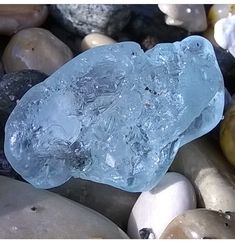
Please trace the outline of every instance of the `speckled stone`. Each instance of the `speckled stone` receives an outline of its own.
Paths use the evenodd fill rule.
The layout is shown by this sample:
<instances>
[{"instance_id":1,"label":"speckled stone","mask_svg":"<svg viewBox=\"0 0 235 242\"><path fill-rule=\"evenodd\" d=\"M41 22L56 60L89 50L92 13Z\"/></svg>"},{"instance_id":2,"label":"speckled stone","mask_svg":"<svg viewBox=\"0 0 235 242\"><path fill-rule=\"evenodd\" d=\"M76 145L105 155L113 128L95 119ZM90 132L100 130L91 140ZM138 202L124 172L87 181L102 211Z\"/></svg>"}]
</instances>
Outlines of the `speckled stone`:
<instances>
[{"instance_id":1,"label":"speckled stone","mask_svg":"<svg viewBox=\"0 0 235 242\"><path fill-rule=\"evenodd\" d=\"M76 179L72 178L64 184L58 187L51 189L50 190L86 206L100 213L112 221L125 231L127 228L127 224L130 212L140 194L141 193L134 193L126 192L122 190L103 184L93 182L88 180Z\"/></svg>"},{"instance_id":2,"label":"speckled stone","mask_svg":"<svg viewBox=\"0 0 235 242\"><path fill-rule=\"evenodd\" d=\"M160 239L235 239L235 213L229 213L231 212L224 213L212 210L202 209L193 209L195 210L190 210L177 217L170 223L162 234Z\"/></svg>"},{"instance_id":3,"label":"speckled stone","mask_svg":"<svg viewBox=\"0 0 235 242\"><path fill-rule=\"evenodd\" d=\"M47 75L43 73L39 72L35 70L24 70L22 71L15 72L7 74L6 74L1 78L0 83L0 110L1 110L9 114L10 114L16 105L18 100L33 86L43 81L47 78Z\"/></svg>"},{"instance_id":4,"label":"speckled stone","mask_svg":"<svg viewBox=\"0 0 235 242\"><path fill-rule=\"evenodd\" d=\"M127 23L129 19L130 15L130 11L127 5L97 4L59 4L55 5L50 5L50 11L51 15L61 24L68 30L81 35L84 36L92 32L100 32L111 36L122 29Z\"/></svg>"},{"instance_id":5,"label":"speckled stone","mask_svg":"<svg viewBox=\"0 0 235 242\"><path fill-rule=\"evenodd\" d=\"M224 212L228 211L235 212L235 194L234 190L235 186L235 170L232 165L230 165L223 155L217 142L206 136L189 143L180 148L173 163L169 170L173 171L178 172L184 175L191 181L194 186L196 190L197 198L199 207L205 207L209 209L220 210Z\"/></svg>"},{"instance_id":6,"label":"speckled stone","mask_svg":"<svg viewBox=\"0 0 235 242\"><path fill-rule=\"evenodd\" d=\"M14 4L8 5L6 4L2 5L1 3L0 10L0 34L9 35L11 35L17 32L22 29L32 27L37 27L41 25L46 19L48 14L48 10L46 5L35 5L37 4L30 5Z\"/></svg>"},{"instance_id":7,"label":"speckled stone","mask_svg":"<svg viewBox=\"0 0 235 242\"><path fill-rule=\"evenodd\" d=\"M68 61L74 56L68 46L47 30L42 28L29 28L20 31L12 37L5 50L2 59L5 70L7 73L27 69L32 69L37 70L43 72L48 75L51 74Z\"/></svg>"}]
</instances>

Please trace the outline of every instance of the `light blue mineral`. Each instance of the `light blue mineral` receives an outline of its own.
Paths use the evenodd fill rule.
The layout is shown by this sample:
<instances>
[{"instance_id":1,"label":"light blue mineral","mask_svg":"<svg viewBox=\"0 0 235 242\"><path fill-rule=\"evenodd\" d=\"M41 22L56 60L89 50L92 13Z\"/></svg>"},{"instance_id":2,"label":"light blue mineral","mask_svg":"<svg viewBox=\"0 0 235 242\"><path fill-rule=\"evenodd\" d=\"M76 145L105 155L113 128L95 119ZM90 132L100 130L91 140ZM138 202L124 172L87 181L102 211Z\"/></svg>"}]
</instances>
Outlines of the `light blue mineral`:
<instances>
[{"instance_id":1,"label":"light blue mineral","mask_svg":"<svg viewBox=\"0 0 235 242\"><path fill-rule=\"evenodd\" d=\"M191 36L180 42L158 44L152 49L144 53L138 44L133 42L125 42L94 48L83 53L66 64L43 82L33 87L25 94L11 114L7 122L5 130L5 153L13 168L29 182L38 188L50 188L62 184L72 176L107 184L129 191L142 191L149 190L155 186L166 172L174 158L180 146L208 132L215 127L221 119L224 105L224 93L223 78L216 60L212 46L206 39L198 36Z\"/></svg>"}]
</instances>

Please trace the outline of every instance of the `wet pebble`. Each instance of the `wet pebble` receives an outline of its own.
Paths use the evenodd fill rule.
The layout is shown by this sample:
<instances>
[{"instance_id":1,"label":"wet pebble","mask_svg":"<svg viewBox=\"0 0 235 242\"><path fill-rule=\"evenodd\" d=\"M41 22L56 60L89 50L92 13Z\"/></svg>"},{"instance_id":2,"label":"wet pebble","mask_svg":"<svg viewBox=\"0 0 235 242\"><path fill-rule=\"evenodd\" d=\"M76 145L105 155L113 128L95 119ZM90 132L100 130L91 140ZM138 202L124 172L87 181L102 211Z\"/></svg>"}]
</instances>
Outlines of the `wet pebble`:
<instances>
[{"instance_id":1,"label":"wet pebble","mask_svg":"<svg viewBox=\"0 0 235 242\"><path fill-rule=\"evenodd\" d=\"M171 171L178 172L184 175L191 181L194 186L197 195L198 207L204 207L209 209L220 210L224 212L229 211L235 212L235 194L234 190L235 186L235 169L228 162L223 155L218 144L213 140L209 137L205 136L187 144L180 148L172 165L170 168Z\"/></svg>"},{"instance_id":2,"label":"wet pebble","mask_svg":"<svg viewBox=\"0 0 235 242\"><path fill-rule=\"evenodd\" d=\"M16 105L18 100L20 100L23 95L33 86L43 81L47 78L47 75L38 71L34 70L21 70L23 71L14 72L6 74L0 79L0 110L4 111L6 113L10 114Z\"/></svg>"},{"instance_id":3,"label":"wet pebble","mask_svg":"<svg viewBox=\"0 0 235 242\"><path fill-rule=\"evenodd\" d=\"M228 161L234 166L235 166L235 104L233 104L226 112L224 116L224 118L221 123L220 130L220 144L223 152Z\"/></svg>"},{"instance_id":4,"label":"wet pebble","mask_svg":"<svg viewBox=\"0 0 235 242\"><path fill-rule=\"evenodd\" d=\"M60 40L46 29L38 28L29 28L20 31L12 37L5 50L2 59L5 70L7 73L27 69L34 69L49 75L51 74L68 61L72 59L73 55L69 47Z\"/></svg>"},{"instance_id":5,"label":"wet pebble","mask_svg":"<svg viewBox=\"0 0 235 242\"><path fill-rule=\"evenodd\" d=\"M130 15L130 11L128 5L117 5L107 4L103 5L99 4L58 4L56 5L50 5L50 11L51 15L63 26L68 30L80 35L83 36L93 32L98 32L106 34L109 36L111 36L117 32L121 31L128 22Z\"/></svg>"},{"instance_id":6,"label":"wet pebble","mask_svg":"<svg viewBox=\"0 0 235 242\"><path fill-rule=\"evenodd\" d=\"M178 215L182 213L186 210L196 208L196 201L194 189L189 180L180 174L173 172L168 172L163 178L160 182L155 188L148 192L143 192L138 199L133 208L128 222L128 235L132 238L138 239L141 238L159 238L161 234L164 230L167 225Z\"/></svg>"},{"instance_id":7,"label":"wet pebble","mask_svg":"<svg viewBox=\"0 0 235 242\"><path fill-rule=\"evenodd\" d=\"M190 32L201 32L207 29L207 21L205 9L203 5L199 4L158 4L159 9L165 14L166 14L166 23L169 25L179 26L184 28Z\"/></svg>"},{"instance_id":8,"label":"wet pebble","mask_svg":"<svg viewBox=\"0 0 235 242\"><path fill-rule=\"evenodd\" d=\"M0 176L0 198L1 215L0 226L1 239L75 239L95 239L99 238L104 239L127 239L128 237L122 230L108 219L93 210L54 193L32 187L31 185L2 176Z\"/></svg>"},{"instance_id":9,"label":"wet pebble","mask_svg":"<svg viewBox=\"0 0 235 242\"><path fill-rule=\"evenodd\" d=\"M170 223L162 234L160 238L163 239L235 239L235 213L228 212L224 213L212 210L202 209L195 209L193 210L187 211L183 214L177 217Z\"/></svg>"},{"instance_id":10,"label":"wet pebble","mask_svg":"<svg viewBox=\"0 0 235 242\"><path fill-rule=\"evenodd\" d=\"M16 4L6 5L6 4L0 6L0 34L7 35L11 35L17 32L22 29L32 27L37 27L41 25L46 19L48 15L48 10L46 5L28 5Z\"/></svg>"},{"instance_id":11,"label":"wet pebble","mask_svg":"<svg viewBox=\"0 0 235 242\"><path fill-rule=\"evenodd\" d=\"M125 230L127 229L127 224L130 212L140 193L133 193L124 191L104 184L96 183L91 181L79 179L71 179L61 186L51 189L50 190L63 196L80 203L100 213L111 220L121 228Z\"/></svg>"},{"instance_id":12,"label":"wet pebble","mask_svg":"<svg viewBox=\"0 0 235 242\"><path fill-rule=\"evenodd\" d=\"M116 41L109 37L100 33L91 33L84 37L81 43L81 51L85 51L92 48L99 46L111 44L116 43Z\"/></svg>"}]
</instances>

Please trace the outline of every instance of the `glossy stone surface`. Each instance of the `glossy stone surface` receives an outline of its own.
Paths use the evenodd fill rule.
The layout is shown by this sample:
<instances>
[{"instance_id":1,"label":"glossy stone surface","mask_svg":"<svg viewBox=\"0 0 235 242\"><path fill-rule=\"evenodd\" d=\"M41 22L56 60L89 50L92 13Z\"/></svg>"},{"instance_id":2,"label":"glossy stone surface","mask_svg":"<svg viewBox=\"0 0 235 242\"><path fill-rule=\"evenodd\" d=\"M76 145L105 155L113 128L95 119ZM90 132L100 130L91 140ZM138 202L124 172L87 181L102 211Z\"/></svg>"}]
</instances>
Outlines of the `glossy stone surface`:
<instances>
[{"instance_id":1,"label":"glossy stone surface","mask_svg":"<svg viewBox=\"0 0 235 242\"><path fill-rule=\"evenodd\" d=\"M63 26L68 30L76 34L83 36L93 32L100 32L111 36L122 29L128 22L130 15L130 11L128 5L116 4L58 4L56 5L50 5L50 11L51 15Z\"/></svg>"},{"instance_id":2,"label":"glossy stone surface","mask_svg":"<svg viewBox=\"0 0 235 242\"><path fill-rule=\"evenodd\" d=\"M81 204L85 206L95 210L109 219L125 231L127 230L127 226L128 220L131 210L140 194L141 193L136 193L128 192L103 184L98 183L86 180L72 178L64 184L55 188L49 190L56 193L57 193Z\"/></svg>"},{"instance_id":3,"label":"glossy stone surface","mask_svg":"<svg viewBox=\"0 0 235 242\"><path fill-rule=\"evenodd\" d=\"M235 104L229 108L225 114L224 117L223 121L221 122L220 133L220 144L224 154L230 163L234 166L235 166Z\"/></svg>"},{"instance_id":4,"label":"glossy stone surface","mask_svg":"<svg viewBox=\"0 0 235 242\"><path fill-rule=\"evenodd\" d=\"M203 5L201 4L158 4L159 9L164 13L166 14L166 23L170 25L173 25L180 26L186 29L190 32L200 32L206 30L207 26L207 20L205 10Z\"/></svg>"},{"instance_id":5,"label":"glossy stone surface","mask_svg":"<svg viewBox=\"0 0 235 242\"><path fill-rule=\"evenodd\" d=\"M60 67L71 59L72 59L73 55L71 51L67 45L66 45L59 39L47 30L42 28L30 28L19 31L15 34L11 39L4 51L2 59L6 73L28 69L34 69L49 75L56 71Z\"/></svg>"},{"instance_id":6,"label":"glossy stone surface","mask_svg":"<svg viewBox=\"0 0 235 242\"><path fill-rule=\"evenodd\" d=\"M220 210L224 212L228 211L235 212L235 194L234 190L235 184L235 169L228 162L223 155L217 142L216 142L209 137L203 137L187 144L180 149L175 158L170 169L172 171L178 172L184 175L191 181L195 188L197 195L198 207L205 207L209 209Z\"/></svg>"},{"instance_id":7,"label":"glossy stone surface","mask_svg":"<svg viewBox=\"0 0 235 242\"><path fill-rule=\"evenodd\" d=\"M19 102L11 114L6 124L5 151L7 158L16 171L36 187L49 188L61 185L72 176L108 184L129 191L146 191L156 186L171 164L179 147L188 142L210 131L221 120L224 103L224 94L223 79L213 52L211 44L204 38L197 36L192 36L180 42L158 45L154 48L144 53L138 44L131 42L127 42L97 47L83 53L65 65L43 82L30 89Z\"/></svg>"},{"instance_id":8,"label":"glossy stone surface","mask_svg":"<svg viewBox=\"0 0 235 242\"><path fill-rule=\"evenodd\" d=\"M35 70L24 70L22 71L14 72L6 74L0 79L0 110L1 110L9 114L10 114L12 110L13 110L17 103L28 90L33 86L43 81L47 78L47 75L43 73L39 72Z\"/></svg>"},{"instance_id":9,"label":"glossy stone surface","mask_svg":"<svg viewBox=\"0 0 235 242\"><path fill-rule=\"evenodd\" d=\"M1 4L0 9L0 34L9 35L11 35L25 28L33 27L37 27L41 25L46 19L48 14L48 10L46 5L38 5L34 4L30 5L28 4L24 5L20 4L11 4L9 5L5 4Z\"/></svg>"},{"instance_id":10,"label":"glossy stone surface","mask_svg":"<svg viewBox=\"0 0 235 242\"><path fill-rule=\"evenodd\" d=\"M84 51L98 46L112 44L116 42L116 41L109 37L100 33L91 33L84 37L81 43L81 50Z\"/></svg>"},{"instance_id":11,"label":"glossy stone surface","mask_svg":"<svg viewBox=\"0 0 235 242\"><path fill-rule=\"evenodd\" d=\"M160 239L235 239L235 213L229 213L231 212L224 213L212 210L202 209L191 210L187 211L183 214L177 217L170 223L162 234Z\"/></svg>"},{"instance_id":12,"label":"glossy stone surface","mask_svg":"<svg viewBox=\"0 0 235 242\"><path fill-rule=\"evenodd\" d=\"M146 238L146 230L151 232L147 238L154 238L158 239L168 224L177 216L187 210L196 208L196 198L194 189L192 185L188 179L182 175L178 173L172 172L167 172L158 185L151 190L147 192L143 192L138 199L135 204L131 212L128 223L128 234L130 237L135 239Z\"/></svg>"},{"instance_id":13,"label":"glossy stone surface","mask_svg":"<svg viewBox=\"0 0 235 242\"><path fill-rule=\"evenodd\" d=\"M1 210L0 231L1 239L99 239L127 239L128 237L119 227L100 214L80 204L48 191L36 189L29 184L5 177L0 176L0 204Z\"/></svg>"}]
</instances>

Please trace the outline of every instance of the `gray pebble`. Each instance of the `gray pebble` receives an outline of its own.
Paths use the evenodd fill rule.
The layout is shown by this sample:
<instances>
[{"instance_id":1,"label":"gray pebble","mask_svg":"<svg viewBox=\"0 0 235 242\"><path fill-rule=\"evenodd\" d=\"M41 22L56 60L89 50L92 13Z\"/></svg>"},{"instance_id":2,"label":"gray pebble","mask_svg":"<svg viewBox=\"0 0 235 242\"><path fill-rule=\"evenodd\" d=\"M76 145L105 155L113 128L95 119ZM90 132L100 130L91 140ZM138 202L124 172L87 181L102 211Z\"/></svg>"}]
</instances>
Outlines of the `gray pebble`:
<instances>
[{"instance_id":1,"label":"gray pebble","mask_svg":"<svg viewBox=\"0 0 235 242\"><path fill-rule=\"evenodd\" d=\"M47 78L47 75L38 71L34 70L24 70L16 72L6 74L1 78L0 83L0 110L6 113L10 114L16 105L17 101L18 100L33 86L43 81Z\"/></svg>"},{"instance_id":2,"label":"gray pebble","mask_svg":"<svg viewBox=\"0 0 235 242\"><path fill-rule=\"evenodd\" d=\"M123 29L128 22L130 15L130 10L127 5L96 4L59 4L55 5L50 5L49 10L51 15L61 24L68 30L80 35L84 36L92 32L98 32L106 34L110 36Z\"/></svg>"}]
</instances>

